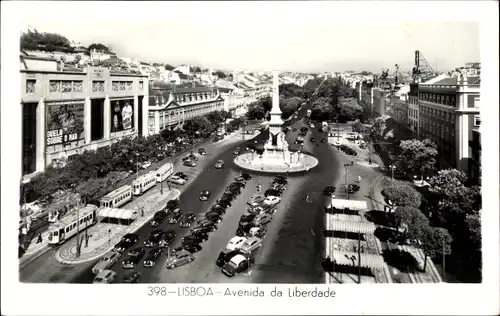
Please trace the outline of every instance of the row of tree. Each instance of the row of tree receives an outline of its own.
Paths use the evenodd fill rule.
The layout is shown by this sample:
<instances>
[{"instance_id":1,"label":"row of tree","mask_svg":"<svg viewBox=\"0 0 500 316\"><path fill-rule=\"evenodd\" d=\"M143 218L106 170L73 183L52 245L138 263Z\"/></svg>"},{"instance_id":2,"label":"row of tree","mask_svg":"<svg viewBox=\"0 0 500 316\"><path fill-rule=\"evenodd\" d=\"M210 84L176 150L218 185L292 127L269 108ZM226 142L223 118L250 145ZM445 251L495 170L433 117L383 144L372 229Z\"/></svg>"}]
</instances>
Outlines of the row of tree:
<instances>
[{"instance_id":1,"label":"row of tree","mask_svg":"<svg viewBox=\"0 0 500 316\"><path fill-rule=\"evenodd\" d=\"M49 167L42 173L36 176L29 182L21 186L21 198L25 195L28 202L38 199L50 199L56 192L63 191L73 188L90 202L94 202L113 189L119 184L124 185L120 182L123 172L132 173L136 171L137 165L147 161L158 162L188 148L195 142L211 135L220 124L224 123L230 114L224 111L214 111L203 117L196 117L186 121L181 129L170 130L166 129L159 134L143 137L138 137L134 139L125 138L109 146L101 147L95 150L87 150L80 154L76 155L62 168ZM228 126L234 130L245 123L243 119L234 119Z\"/></svg>"},{"instance_id":2,"label":"row of tree","mask_svg":"<svg viewBox=\"0 0 500 316\"><path fill-rule=\"evenodd\" d=\"M285 119L289 118L292 114L296 112L301 105L305 102L306 94L303 87L293 84L284 84L279 86L280 96L279 102L282 113L282 118ZM247 118L253 120L261 120L267 117L272 108L272 98L268 97L254 102L248 105Z\"/></svg>"},{"instance_id":3,"label":"row of tree","mask_svg":"<svg viewBox=\"0 0 500 316\"><path fill-rule=\"evenodd\" d=\"M457 269L456 273L463 282L481 282L481 264L482 266L480 223L481 198L480 187L470 184L465 173L455 169L439 170L436 175L436 161L439 153L436 145L431 140L403 139L393 136L398 133L392 127L388 127L388 117L378 117L373 122L369 136L376 149L382 154L388 153L391 164L395 166L397 171L410 179L417 177L422 181L430 175L428 182L430 186L425 195L424 204L420 194L412 187L408 185L396 185L384 190L383 195L397 206L396 214L400 222L407 224L407 232L411 239L420 241L426 255L433 256L451 253L450 260Z\"/></svg>"}]
</instances>

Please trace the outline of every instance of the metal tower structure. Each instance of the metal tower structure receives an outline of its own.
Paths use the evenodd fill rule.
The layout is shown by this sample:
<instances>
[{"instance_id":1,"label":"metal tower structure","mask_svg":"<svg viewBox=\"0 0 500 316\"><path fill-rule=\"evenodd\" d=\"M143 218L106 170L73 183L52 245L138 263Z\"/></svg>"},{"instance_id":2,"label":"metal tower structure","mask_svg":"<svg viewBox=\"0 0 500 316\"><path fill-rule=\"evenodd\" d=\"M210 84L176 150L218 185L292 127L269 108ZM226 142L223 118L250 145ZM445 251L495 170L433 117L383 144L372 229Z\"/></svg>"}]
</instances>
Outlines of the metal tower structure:
<instances>
[{"instance_id":1,"label":"metal tower structure","mask_svg":"<svg viewBox=\"0 0 500 316\"><path fill-rule=\"evenodd\" d=\"M427 61L422 53L418 50L416 50L415 53L415 65L412 71L413 82L416 83L424 82L425 81L436 75L435 71L430 65Z\"/></svg>"}]
</instances>

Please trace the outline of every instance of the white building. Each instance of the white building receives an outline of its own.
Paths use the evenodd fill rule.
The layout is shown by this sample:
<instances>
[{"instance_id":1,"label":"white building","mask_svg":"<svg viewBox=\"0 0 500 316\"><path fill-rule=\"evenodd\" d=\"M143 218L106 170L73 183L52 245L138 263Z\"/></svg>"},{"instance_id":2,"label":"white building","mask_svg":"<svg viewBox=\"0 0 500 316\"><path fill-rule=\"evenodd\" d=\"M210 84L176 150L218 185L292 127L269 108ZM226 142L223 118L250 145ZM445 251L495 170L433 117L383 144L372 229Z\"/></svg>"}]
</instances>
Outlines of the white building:
<instances>
[{"instance_id":1,"label":"white building","mask_svg":"<svg viewBox=\"0 0 500 316\"><path fill-rule=\"evenodd\" d=\"M177 66L174 70L174 71L178 71L185 75L189 75L191 74L190 70L190 66L189 65L185 65L184 64Z\"/></svg>"}]
</instances>

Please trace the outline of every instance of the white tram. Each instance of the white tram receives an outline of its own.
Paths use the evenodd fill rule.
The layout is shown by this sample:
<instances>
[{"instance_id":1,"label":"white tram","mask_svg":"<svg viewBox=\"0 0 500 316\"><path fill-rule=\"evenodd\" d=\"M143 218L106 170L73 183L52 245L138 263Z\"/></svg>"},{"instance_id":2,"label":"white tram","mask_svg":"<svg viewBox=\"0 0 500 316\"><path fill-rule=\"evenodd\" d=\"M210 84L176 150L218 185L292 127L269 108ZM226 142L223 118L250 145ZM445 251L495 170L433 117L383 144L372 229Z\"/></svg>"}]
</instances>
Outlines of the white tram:
<instances>
[{"instance_id":1,"label":"white tram","mask_svg":"<svg viewBox=\"0 0 500 316\"><path fill-rule=\"evenodd\" d=\"M156 171L156 180L158 183L162 182L172 175L173 173L173 164L169 162L170 163L167 163L161 167Z\"/></svg>"},{"instance_id":2,"label":"white tram","mask_svg":"<svg viewBox=\"0 0 500 316\"><path fill-rule=\"evenodd\" d=\"M130 185L125 185L109 193L100 199L100 207L104 207L117 208L123 205L132 199L133 195L132 188Z\"/></svg>"},{"instance_id":3,"label":"white tram","mask_svg":"<svg viewBox=\"0 0 500 316\"><path fill-rule=\"evenodd\" d=\"M142 176L141 176L132 182L133 192L134 195L141 195L145 192L151 188L155 186L157 180L156 177L156 171L152 171Z\"/></svg>"},{"instance_id":4,"label":"white tram","mask_svg":"<svg viewBox=\"0 0 500 316\"><path fill-rule=\"evenodd\" d=\"M53 224L50 225L48 231L49 231L48 242L49 244L54 245L60 244L64 242L69 239L76 234L78 230L82 231L89 227L93 225L97 222L97 211L98 207L89 203L88 205L82 208L77 212L71 214L67 216ZM79 217L77 219L77 213L78 213Z\"/></svg>"}]
</instances>

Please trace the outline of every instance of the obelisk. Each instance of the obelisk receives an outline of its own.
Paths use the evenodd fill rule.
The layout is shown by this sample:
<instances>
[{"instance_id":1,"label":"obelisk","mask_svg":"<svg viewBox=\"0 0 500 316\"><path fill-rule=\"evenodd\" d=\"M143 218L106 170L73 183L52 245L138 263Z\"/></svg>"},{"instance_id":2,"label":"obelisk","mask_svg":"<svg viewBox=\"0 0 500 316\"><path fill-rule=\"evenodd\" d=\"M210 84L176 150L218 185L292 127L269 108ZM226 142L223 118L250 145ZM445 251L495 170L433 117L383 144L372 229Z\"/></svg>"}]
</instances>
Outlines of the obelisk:
<instances>
[{"instance_id":1,"label":"obelisk","mask_svg":"<svg viewBox=\"0 0 500 316\"><path fill-rule=\"evenodd\" d=\"M282 126L284 122L281 117L282 114L279 103L279 71L273 71L273 85L272 108L270 114L271 118L267 125L268 125L269 137L268 141L265 146L265 151L280 151L278 152L288 151L288 145L285 140L282 131Z\"/></svg>"}]
</instances>

